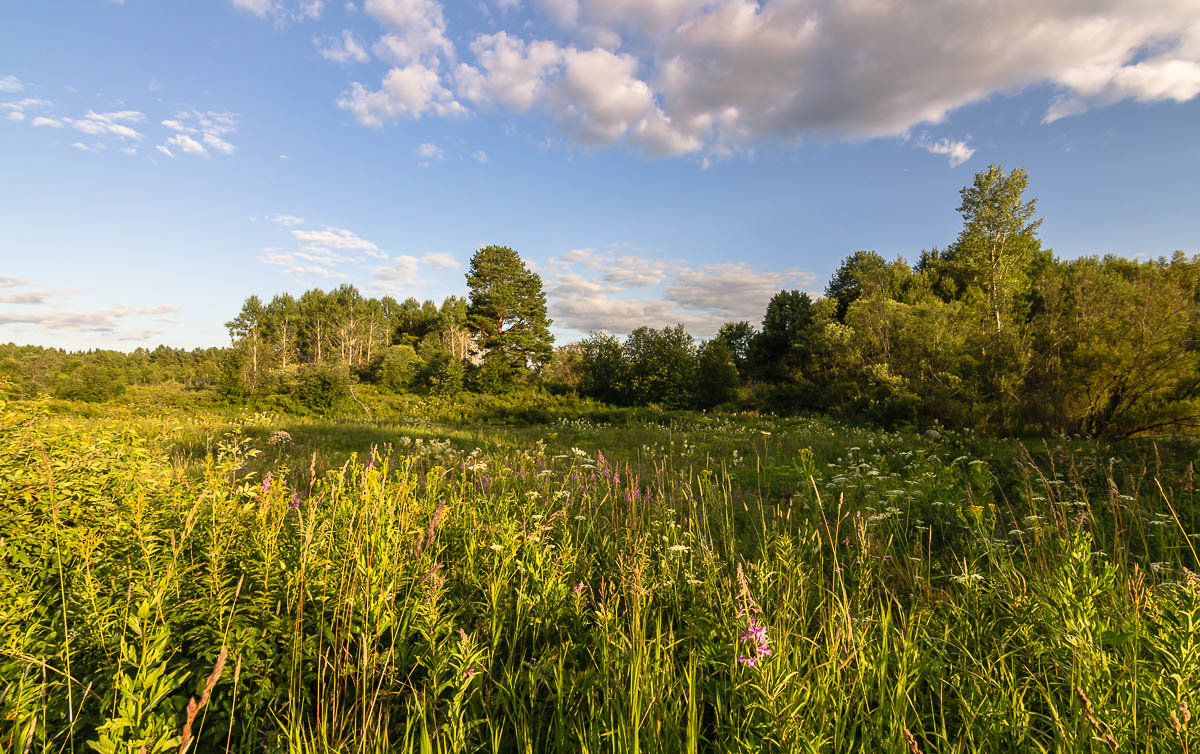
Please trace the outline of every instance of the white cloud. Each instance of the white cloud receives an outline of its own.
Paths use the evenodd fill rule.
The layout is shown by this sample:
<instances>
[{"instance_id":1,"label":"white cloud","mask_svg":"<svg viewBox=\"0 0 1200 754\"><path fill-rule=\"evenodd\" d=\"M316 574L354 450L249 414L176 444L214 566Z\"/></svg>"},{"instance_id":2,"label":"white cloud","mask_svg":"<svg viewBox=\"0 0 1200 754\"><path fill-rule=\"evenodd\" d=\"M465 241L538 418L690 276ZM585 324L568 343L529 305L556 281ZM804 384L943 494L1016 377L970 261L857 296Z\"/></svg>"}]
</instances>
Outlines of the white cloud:
<instances>
[{"instance_id":1,"label":"white cloud","mask_svg":"<svg viewBox=\"0 0 1200 754\"><path fill-rule=\"evenodd\" d=\"M47 106L51 104L48 100L33 98L25 98L20 100L8 102L0 102L0 109L5 109L9 110L8 119L19 121L24 120L25 116L25 110Z\"/></svg>"},{"instance_id":2,"label":"white cloud","mask_svg":"<svg viewBox=\"0 0 1200 754\"><path fill-rule=\"evenodd\" d=\"M144 119L144 114L138 111L128 110L100 113L91 110L81 119L63 119L68 122L77 130L90 135L113 135L125 140L139 140L143 137L142 133L125 124L136 123Z\"/></svg>"},{"instance_id":3,"label":"white cloud","mask_svg":"<svg viewBox=\"0 0 1200 754\"><path fill-rule=\"evenodd\" d=\"M963 141L952 140L943 138L935 142L931 142L923 140L918 142L917 146L933 154L949 156L950 167L956 167L964 163L971 158L976 150Z\"/></svg>"},{"instance_id":4,"label":"white cloud","mask_svg":"<svg viewBox=\"0 0 1200 754\"><path fill-rule=\"evenodd\" d=\"M550 260L545 277L550 313L557 324L580 332L601 331L624 334L640 326L662 327L683 323L693 335L710 338L725 321L760 321L771 297L780 290L814 285L815 276L798 270L776 271L756 270L744 262L725 262L693 268L682 262L672 262L608 250L577 249Z\"/></svg>"},{"instance_id":5,"label":"white cloud","mask_svg":"<svg viewBox=\"0 0 1200 754\"><path fill-rule=\"evenodd\" d=\"M0 294L0 304L43 307L39 310L0 311L0 325L26 325L61 331L116 334L121 320L126 318L165 314L180 311L176 307L164 305L143 307L120 305L100 309L84 310L53 307L51 299L60 294L74 293L69 290L32 290ZM0 276L0 288L9 288L29 285L30 281L10 276Z\"/></svg>"},{"instance_id":6,"label":"white cloud","mask_svg":"<svg viewBox=\"0 0 1200 754\"><path fill-rule=\"evenodd\" d=\"M423 166L429 166L434 161L438 161L444 159L444 151L439 147L432 143L423 143L417 148L416 153L419 159L419 164Z\"/></svg>"},{"instance_id":7,"label":"white cloud","mask_svg":"<svg viewBox=\"0 0 1200 754\"><path fill-rule=\"evenodd\" d=\"M41 127L43 126L55 128L62 128L63 124L62 122L53 118L42 116L38 116L33 119L32 124L35 127Z\"/></svg>"},{"instance_id":8,"label":"white cloud","mask_svg":"<svg viewBox=\"0 0 1200 754\"><path fill-rule=\"evenodd\" d=\"M304 219L293 215L281 214L276 214L267 218L281 227L291 227L302 224L304 223Z\"/></svg>"},{"instance_id":9,"label":"white cloud","mask_svg":"<svg viewBox=\"0 0 1200 754\"><path fill-rule=\"evenodd\" d=\"M1027 0L982 4L948 0L845 0L841 2L774 0L538 0L537 8L566 31L568 42L531 38L508 31L478 35L469 46L473 57L454 67L453 80L458 99L485 107L495 105L521 113L538 109L576 142L589 145L630 144L652 155L704 154L706 159L751 151L759 139L791 144L810 137L849 139L908 136L917 125L941 123L954 110L998 93L1008 94L1039 84L1055 92L1043 119L1048 122L1120 100L1185 102L1200 95L1200 5L1193 0L1098 0L1094 2ZM434 111L427 91L442 84L429 57L450 55L416 33L396 43L383 42L377 47L405 66L421 59L428 80L423 88L396 82L376 93L358 86L341 101L367 125L378 126L391 119ZM381 21L413 29L413 18L433 18L434 40L445 39L441 7L430 0L374 0L367 4ZM925 145L959 165L971 155L968 144L950 140Z\"/></svg>"},{"instance_id":10,"label":"white cloud","mask_svg":"<svg viewBox=\"0 0 1200 754\"><path fill-rule=\"evenodd\" d=\"M346 275L339 273L319 264L304 264L303 255L293 254L268 253L259 259L265 263L283 267L285 274L303 278L346 278Z\"/></svg>"},{"instance_id":11,"label":"white cloud","mask_svg":"<svg viewBox=\"0 0 1200 754\"><path fill-rule=\"evenodd\" d=\"M383 78L381 89L374 91L367 90L360 82L353 82L351 90L344 93L338 101L339 106L352 112L361 124L373 127L381 127L385 123L402 117L416 119L428 111L444 117L465 114L465 108L455 100L452 93L441 84L437 71L419 63L414 63L404 68L394 67Z\"/></svg>"},{"instance_id":12,"label":"white cloud","mask_svg":"<svg viewBox=\"0 0 1200 754\"><path fill-rule=\"evenodd\" d=\"M81 142L75 141L70 146L81 151L92 151L87 145Z\"/></svg>"},{"instance_id":13,"label":"white cloud","mask_svg":"<svg viewBox=\"0 0 1200 754\"><path fill-rule=\"evenodd\" d=\"M291 234L294 239L306 245L308 249L321 251L332 249L362 252L374 257L387 257L376 244L360 237L350 230L331 227L327 227L321 230L292 230Z\"/></svg>"},{"instance_id":14,"label":"white cloud","mask_svg":"<svg viewBox=\"0 0 1200 754\"><path fill-rule=\"evenodd\" d=\"M536 106L550 113L558 127L582 143L596 145L611 144L625 138L654 155L676 155L698 150L703 144L698 137L679 130L659 107L650 86L638 77L639 60L632 55L599 48L581 50L547 41L526 42L503 32L479 36L471 45L478 67L461 63L454 73L460 97L482 104L496 102L522 113Z\"/></svg>"},{"instance_id":15,"label":"white cloud","mask_svg":"<svg viewBox=\"0 0 1200 754\"><path fill-rule=\"evenodd\" d=\"M472 153L472 158L481 163L488 163L488 157L487 153L483 150L478 150Z\"/></svg>"},{"instance_id":16,"label":"white cloud","mask_svg":"<svg viewBox=\"0 0 1200 754\"><path fill-rule=\"evenodd\" d=\"M287 0L231 0L232 4L237 8L251 13L260 18L270 18L278 25L315 19L319 17L324 8L324 0L295 0L291 2Z\"/></svg>"},{"instance_id":17,"label":"white cloud","mask_svg":"<svg viewBox=\"0 0 1200 754\"><path fill-rule=\"evenodd\" d=\"M161 125L177 133L166 140L166 144L158 147L159 151L169 156L173 156L166 145L174 146L182 152L207 156L210 149L228 155L235 151L235 146L223 137L237 131L237 115L231 112L213 111L182 110L176 113L173 118L161 120Z\"/></svg>"},{"instance_id":18,"label":"white cloud","mask_svg":"<svg viewBox=\"0 0 1200 754\"><path fill-rule=\"evenodd\" d=\"M366 0L364 7L365 12L380 22L389 32L372 48L377 56L403 67L418 62L428 62L439 55L453 60L454 47L447 37L443 8L437 0Z\"/></svg>"},{"instance_id":19,"label":"white cloud","mask_svg":"<svg viewBox=\"0 0 1200 754\"><path fill-rule=\"evenodd\" d=\"M392 292L412 290L425 280L426 271L459 267L458 263L451 255L444 253L428 253L420 257L408 255L397 255L386 265L372 267L370 270L373 276L371 289L380 292Z\"/></svg>"},{"instance_id":20,"label":"white cloud","mask_svg":"<svg viewBox=\"0 0 1200 754\"><path fill-rule=\"evenodd\" d=\"M235 148L232 144L211 133L206 133L203 137L203 142L211 148L226 154L232 154Z\"/></svg>"},{"instance_id":21,"label":"white cloud","mask_svg":"<svg viewBox=\"0 0 1200 754\"><path fill-rule=\"evenodd\" d=\"M317 48L320 55L326 59L340 63L356 62L360 63L367 62L370 56L350 30L343 30L340 44L336 39L314 37L313 41Z\"/></svg>"},{"instance_id":22,"label":"white cloud","mask_svg":"<svg viewBox=\"0 0 1200 754\"><path fill-rule=\"evenodd\" d=\"M191 137L185 134L177 134L167 140L167 144L175 147L184 153L207 156L208 152L204 146Z\"/></svg>"},{"instance_id":23,"label":"white cloud","mask_svg":"<svg viewBox=\"0 0 1200 754\"><path fill-rule=\"evenodd\" d=\"M23 83L15 76L11 75L7 75L0 79L0 92L11 93L21 92L24 88Z\"/></svg>"}]
</instances>

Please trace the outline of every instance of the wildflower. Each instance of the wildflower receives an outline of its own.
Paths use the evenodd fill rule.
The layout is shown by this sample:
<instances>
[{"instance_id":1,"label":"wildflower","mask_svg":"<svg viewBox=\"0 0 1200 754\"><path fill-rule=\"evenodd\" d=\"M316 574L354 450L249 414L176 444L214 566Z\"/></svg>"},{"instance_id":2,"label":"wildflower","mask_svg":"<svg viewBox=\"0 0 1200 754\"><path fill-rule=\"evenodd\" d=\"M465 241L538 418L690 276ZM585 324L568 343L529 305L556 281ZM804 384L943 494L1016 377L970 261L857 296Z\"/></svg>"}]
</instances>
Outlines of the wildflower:
<instances>
[{"instance_id":1,"label":"wildflower","mask_svg":"<svg viewBox=\"0 0 1200 754\"><path fill-rule=\"evenodd\" d=\"M739 563L737 574L741 589L740 604L737 615L741 619L745 621L745 629L739 634L739 644L749 643L749 652L738 657L739 662L749 667L755 667L759 662L772 653L765 624L760 623L758 617L761 611L754 602L743 572Z\"/></svg>"},{"instance_id":2,"label":"wildflower","mask_svg":"<svg viewBox=\"0 0 1200 754\"><path fill-rule=\"evenodd\" d=\"M271 472L268 472L264 477L262 482L262 486L261 490L263 494L267 494L269 491L273 481L273 477Z\"/></svg>"},{"instance_id":3,"label":"wildflower","mask_svg":"<svg viewBox=\"0 0 1200 754\"><path fill-rule=\"evenodd\" d=\"M496 543L489 546L490 549L496 552L499 552L503 550L503 545Z\"/></svg>"},{"instance_id":4,"label":"wildflower","mask_svg":"<svg viewBox=\"0 0 1200 754\"><path fill-rule=\"evenodd\" d=\"M290 506L293 509L299 509L299 502L300 502L299 498L298 493L294 493Z\"/></svg>"},{"instance_id":5,"label":"wildflower","mask_svg":"<svg viewBox=\"0 0 1200 754\"><path fill-rule=\"evenodd\" d=\"M476 671L474 668L469 668L464 671L464 678L469 680L475 675Z\"/></svg>"},{"instance_id":6,"label":"wildflower","mask_svg":"<svg viewBox=\"0 0 1200 754\"><path fill-rule=\"evenodd\" d=\"M690 547L681 544L677 544L667 548L669 552L681 553L685 553L690 551Z\"/></svg>"},{"instance_id":7,"label":"wildflower","mask_svg":"<svg viewBox=\"0 0 1200 754\"><path fill-rule=\"evenodd\" d=\"M273 431L268 439L268 444L273 445L285 445L293 443L291 436L287 431L281 430Z\"/></svg>"},{"instance_id":8,"label":"wildflower","mask_svg":"<svg viewBox=\"0 0 1200 754\"><path fill-rule=\"evenodd\" d=\"M577 596L581 594L585 588L584 582L580 581L572 588L572 594Z\"/></svg>"}]
</instances>

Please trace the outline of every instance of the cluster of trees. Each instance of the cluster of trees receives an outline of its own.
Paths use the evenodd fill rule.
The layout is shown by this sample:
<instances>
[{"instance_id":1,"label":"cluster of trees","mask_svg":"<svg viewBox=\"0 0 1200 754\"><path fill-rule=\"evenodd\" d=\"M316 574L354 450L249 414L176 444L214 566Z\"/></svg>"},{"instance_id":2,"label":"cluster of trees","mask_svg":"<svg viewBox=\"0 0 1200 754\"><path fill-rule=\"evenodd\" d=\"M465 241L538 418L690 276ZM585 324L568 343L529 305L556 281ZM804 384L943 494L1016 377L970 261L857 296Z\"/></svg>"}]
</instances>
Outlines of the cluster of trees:
<instances>
[{"instance_id":1,"label":"cluster of trees","mask_svg":"<svg viewBox=\"0 0 1200 754\"><path fill-rule=\"evenodd\" d=\"M962 232L950 247L922 252L914 266L902 259L889 262L872 251L855 252L842 263L818 301L796 291L781 292L770 302L760 331L745 323L728 323L718 335L736 355L748 402L784 410L823 410L864 417L884 423L943 424L1002 433L1055 433L1121 437L1142 433L1193 431L1200 425L1200 259L1177 252L1172 258L1139 262L1113 256L1060 260L1040 245L1035 199L1024 199L1028 175L991 166L961 191Z\"/></svg>"},{"instance_id":2,"label":"cluster of trees","mask_svg":"<svg viewBox=\"0 0 1200 754\"><path fill-rule=\"evenodd\" d=\"M530 383L553 350L541 281L510 247L488 246L475 253L468 276L469 300L451 295L439 305L427 300L364 297L353 285L342 285L332 291L310 290L298 298L282 293L265 304L256 296L249 297L236 317L226 324L233 344L222 365L221 392L233 398L275 393L292 394L316 408L347 394L352 379L376 383L394 391L451 394L467 388L492 392Z\"/></svg>"},{"instance_id":3,"label":"cluster of trees","mask_svg":"<svg viewBox=\"0 0 1200 754\"><path fill-rule=\"evenodd\" d=\"M992 165L961 190L962 231L950 246L923 251L914 264L862 250L847 257L816 300L803 291L781 291L771 300L760 324L727 322L711 340L699 343L682 326L638 329L622 340L602 332L554 350L540 279L507 247L485 247L471 260L467 300L451 297L442 303L363 298L352 286L275 298L265 306L253 296L228 327L236 345L227 361L226 383L245 393L286 389L287 379L347 383L352 374L394 390L451 393L464 389L492 392L539 384L616 404L703 408L726 404L782 412L823 411L889 424L941 424L1004 433L1041 432L1123 437L1139 433L1191 431L1200 426L1200 259L1183 256L1139 262L1115 257L1060 260L1041 246L1035 199L1025 199L1029 175Z\"/></svg>"},{"instance_id":4,"label":"cluster of trees","mask_svg":"<svg viewBox=\"0 0 1200 754\"><path fill-rule=\"evenodd\" d=\"M29 345L20 346L0 343L0 375L8 378L14 395L29 398L44 393L63 398L91 401L104 401L121 395L128 385L146 385L174 383L193 389L211 388L217 383L220 361L225 349L209 348L186 350L160 346L152 350L139 348L130 353L108 350L75 352Z\"/></svg>"}]
</instances>

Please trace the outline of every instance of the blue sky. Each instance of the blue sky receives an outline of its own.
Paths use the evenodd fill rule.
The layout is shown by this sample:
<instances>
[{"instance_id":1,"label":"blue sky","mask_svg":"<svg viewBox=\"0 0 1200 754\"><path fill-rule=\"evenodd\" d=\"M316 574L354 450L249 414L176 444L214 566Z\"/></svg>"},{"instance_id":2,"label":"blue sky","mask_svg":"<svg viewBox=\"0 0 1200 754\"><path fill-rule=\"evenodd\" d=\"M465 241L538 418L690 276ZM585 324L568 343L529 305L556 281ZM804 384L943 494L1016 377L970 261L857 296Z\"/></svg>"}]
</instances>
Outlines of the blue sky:
<instances>
[{"instance_id":1,"label":"blue sky","mask_svg":"<svg viewBox=\"0 0 1200 754\"><path fill-rule=\"evenodd\" d=\"M465 292L464 271L473 250L490 242L512 246L543 276L560 342L597 328L617 332L682 322L701 337L726 320L758 320L771 294L785 287L819 292L842 258L860 248L914 259L921 249L952 242L960 226L957 191L990 163L1026 167L1043 216L1042 241L1062 257L1110 253L1138 257L1200 252L1200 5L1193 0L922 0L473 0L461 3L426 0L80 0L70 3L8 3L0 20L0 340L75 348L227 344L224 326L246 296L352 283L369 294L433 299Z\"/></svg>"}]
</instances>

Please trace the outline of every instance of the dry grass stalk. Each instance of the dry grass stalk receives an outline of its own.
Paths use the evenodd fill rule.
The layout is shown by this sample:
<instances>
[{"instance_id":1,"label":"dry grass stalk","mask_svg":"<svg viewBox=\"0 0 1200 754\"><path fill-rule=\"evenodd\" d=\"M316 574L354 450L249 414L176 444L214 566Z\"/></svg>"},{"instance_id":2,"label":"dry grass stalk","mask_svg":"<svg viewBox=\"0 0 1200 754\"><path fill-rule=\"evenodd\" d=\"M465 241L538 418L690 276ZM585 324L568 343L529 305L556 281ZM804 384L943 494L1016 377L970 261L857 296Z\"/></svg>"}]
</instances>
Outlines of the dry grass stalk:
<instances>
[{"instance_id":1,"label":"dry grass stalk","mask_svg":"<svg viewBox=\"0 0 1200 754\"><path fill-rule=\"evenodd\" d=\"M192 725L197 715L208 703L212 692L224 669L227 658L227 647L223 645L220 651L214 667L207 680L199 702L193 697L189 700L186 719L182 732L182 740L178 754L184 754L192 742Z\"/></svg>"}]
</instances>

